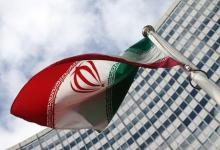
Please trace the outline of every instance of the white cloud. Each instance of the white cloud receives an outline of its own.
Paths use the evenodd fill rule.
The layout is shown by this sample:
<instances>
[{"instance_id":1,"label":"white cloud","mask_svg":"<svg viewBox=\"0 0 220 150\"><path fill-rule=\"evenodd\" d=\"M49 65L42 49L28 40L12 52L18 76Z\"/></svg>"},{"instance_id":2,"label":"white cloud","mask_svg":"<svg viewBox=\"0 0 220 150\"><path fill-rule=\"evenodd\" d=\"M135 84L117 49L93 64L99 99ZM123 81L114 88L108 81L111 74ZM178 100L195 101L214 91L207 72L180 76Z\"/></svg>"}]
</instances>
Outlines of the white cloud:
<instances>
[{"instance_id":1,"label":"white cloud","mask_svg":"<svg viewBox=\"0 0 220 150\"><path fill-rule=\"evenodd\" d=\"M102 0L98 1L78 0L15 0L0 0L0 85L0 89L5 92L0 94L0 99L5 101L0 104L0 148L6 148L17 143L43 128L36 125L30 124L25 121L16 118L9 115L9 109L13 99L24 84L30 77L43 68L56 60L69 56L85 52L96 52L117 54L118 52L123 50L138 40L142 38L141 31L143 26L147 24L155 24L172 1L165 0L160 0L156 1L152 0L114 0L108 1ZM2 122L6 123L3 126Z\"/></svg>"},{"instance_id":2,"label":"white cloud","mask_svg":"<svg viewBox=\"0 0 220 150\"><path fill-rule=\"evenodd\" d=\"M20 1L12 0L9 2L4 0L1 6L1 21L3 26L0 31L0 35L1 42L0 47L1 51L0 54L2 59L9 60L14 59L15 63L27 57L33 56L43 50L38 47L40 46L44 48L44 53L50 55L54 55L55 52L57 56L68 48L75 46L76 48L82 46L89 36L89 30L94 24L95 17L94 15L82 10L86 10L86 4L68 0L64 1L58 0L53 1L33 0L22 0Z\"/></svg>"},{"instance_id":3,"label":"white cloud","mask_svg":"<svg viewBox=\"0 0 220 150\"><path fill-rule=\"evenodd\" d=\"M17 144L18 144L18 142L22 141L30 137L44 129L46 128L38 125L31 123L26 122L20 119L16 119L15 121L14 119L10 121L11 125L14 128L11 130L6 130L0 126L0 135L1 133L0 140L0 145L1 149L3 149L8 148Z\"/></svg>"},{"instance_id":4,"label":"white cloud","mask_svg":"<svg viewBox=\"0 0 220 150\"><path fill-rule=\"evenodd\" d=\"M145 8L143 4L146 3L142 0L138 0L134 2L133 0L123 0L119 1L111 1L113 2L104 1L100 4L101 9L103 13L103 19L107 35L112 39L119 45L124 45L119 43L123 43L127 42L126 44L137 39L137 38L142 35L136 33L142 33L140 32L142 28L149 20L148 15L145 14L143 10ZM150 20L151 23L153 21L151 20Z\"/></svg>"},{"instance_id":5,"label":"white cloud","mask_svg":"<svg viewBox=\"0 0 220 150\"><path fill-rule=\"evenodd\" d=\"M126 48L133 43L137 41L137 39L138 39L142 38L141 31L144 26L150 24L155 25L158 20L161 16L161 15L167 8L169 4L167 1L161 0L154 1L152 0L120 0L108 1L102 0L102 1L99 6L102 12L102 16L104 27L105 25L105 30L107 35L110 36L110 39L113 39L116 44L121 48Z\"/></svg>"}]
</instances>

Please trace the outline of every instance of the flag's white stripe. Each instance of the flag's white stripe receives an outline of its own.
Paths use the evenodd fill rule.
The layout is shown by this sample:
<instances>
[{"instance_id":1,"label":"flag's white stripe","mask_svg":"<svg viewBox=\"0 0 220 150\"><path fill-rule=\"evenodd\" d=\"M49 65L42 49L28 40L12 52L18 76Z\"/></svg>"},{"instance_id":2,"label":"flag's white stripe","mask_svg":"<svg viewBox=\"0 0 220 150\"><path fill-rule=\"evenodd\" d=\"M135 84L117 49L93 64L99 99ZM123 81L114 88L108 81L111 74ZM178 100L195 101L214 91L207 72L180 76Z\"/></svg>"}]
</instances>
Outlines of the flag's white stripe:
<instances>
[{"instance_id":1,"label":"flag's white stripe","mask_svg":"<svg viewBox=\"0 0 220 150\"><path fill-rule=\"evenodd\" d=\"M101 81L106 87L101 87L97 90L93 92L89 93L80 93L74 92L71 88L70 83L72 79L72 75L75 68L71 70L62 82L62 84L57 88L59 88L55 98L54 118L54 122L55 128L76 128L74 129L91 128L102 130L107 126L106 103L106 96L105 91L108 84L108 79L110 70L115 63L115 62L99 60L93 60L94 63L99 73ZM89 72L82 72L89 81L94 81L94 77L86 75ZM84 88L92 88L83 82L83 81L79 80L79 84ZM86 65L92 69L92 67L85 61L80 65ZM97 89L97 87L94 88Z\"/></svg>"},{"instance_id":2,"label":"flag's white stripe","mask_svg":"<svg viewBox=\"0 0 220 150\"><path fill-rule=\"evenodd\" d=\"M166 54L161 51L158 47L154 46L154 47L144 53L140 55L141 54L136 54L132 52L128 51L123 55L123 58L127 59L131 61L134 61L138 63L149 64L157 62L157 61L169 56L169 55Z\"/></svg>"},{"instance_id":3,"label":"flag's white stripe","mask_svg":"<svg viewBox=\"0 0 220 150\"><path fill-rule=\"evenodd\" d=\"M158 47L161 52L162 52L166 55L184 64L188 65L192 68L196 69L196 66L191 62L182 54L177 50L169 44L162 38L154 32L150 32L150 34L148 36L153 43Z\"/></svg>"}]
</instances>

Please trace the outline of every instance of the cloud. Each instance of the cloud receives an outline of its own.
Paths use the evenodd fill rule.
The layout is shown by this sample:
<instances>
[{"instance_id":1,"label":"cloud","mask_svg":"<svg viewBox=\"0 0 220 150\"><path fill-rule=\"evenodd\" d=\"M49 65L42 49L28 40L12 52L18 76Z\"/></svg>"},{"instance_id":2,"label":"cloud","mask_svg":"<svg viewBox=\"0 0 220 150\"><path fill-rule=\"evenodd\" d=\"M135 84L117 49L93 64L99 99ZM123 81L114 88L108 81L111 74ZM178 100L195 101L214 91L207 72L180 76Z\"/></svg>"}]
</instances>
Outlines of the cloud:
<instances>
[{"instance_id":1,"label":"cloud","mask_svg":"<svg viewBox=\"0 0 220 150\"><path fill-rule=\"evenodd\" d=\"M15 118L9 114L11 104L16 95L28 79L40 70L57 60L74 55L87 52L96 52L110 54L118 54L137 41L142 38L141 31L143 26L147 24L155 24L170 4L173 1L163 0L154 1L152 0L113 0L109 1L103 0L96 1L80 0L18 0L0 0L0 101L0 147L5 148L13 145L42 129L41 127L29 123L20 119Z\"/></svg>"},{"instance_id":2,"label":"cloud","mask_svg":"<svg viewBox=\"0 0 220 150\"><path fill-rule=\"evenodd\" d=\"M4 50L0 52L2 59L7 60L15 59L15 63L20 61L27 57L35 57L36 53L43 52L49 56L54 54L58 55L65 51L65 50L74 46L77 48L82 47L87 40L89 36L89 30L94 23L95 16L85 11L87 5L76 1L72 1L68 0L64 1L58 0L53 1L33 0L30 1L26 0L17 1L15 0L11 0L11 2L6 1L1 6L5 9L1 10L2 17L1 18L3 26L1 29L1 39L3 39L0 48ZM14 54L16 57L14 58Z\"/></svg>"},{"instance_id":3,"label":"cloud","mask_svg":"<svg viewBox=\"0 0 220 150\"><path fill-rule=\"evenodd\" d=\"M32 123L28 123L20 119L15 119L11 120L11 126L13 126L13 129L11 130L6 130L0 126L0 135L1 133L0 139L0 143L1 149L5 149L10 147L13 146L19 142L24 140L28 138L26 137L30 137L34 134L39 132L44 129L46 128Z\"/></svg>"},{"instance_id":4,"label":"cloud","mask_svg":"<svg viewBox=\"0 0 220 150\"><path fill-rule=\"evenodd\" d=\"M141 32L142 29L145 25L150 24L154 25L162 15L163 13L167 8L170 3L167 2L169 1L159 0L155 1L151 0L118 0L108 1L102 0L99 6L102 13L103 25L104 23L106 33L109 37L109 38L114 40L112 41L121 48L123 48L123 50L142 37Z\"/></svg>"}]
</instances>

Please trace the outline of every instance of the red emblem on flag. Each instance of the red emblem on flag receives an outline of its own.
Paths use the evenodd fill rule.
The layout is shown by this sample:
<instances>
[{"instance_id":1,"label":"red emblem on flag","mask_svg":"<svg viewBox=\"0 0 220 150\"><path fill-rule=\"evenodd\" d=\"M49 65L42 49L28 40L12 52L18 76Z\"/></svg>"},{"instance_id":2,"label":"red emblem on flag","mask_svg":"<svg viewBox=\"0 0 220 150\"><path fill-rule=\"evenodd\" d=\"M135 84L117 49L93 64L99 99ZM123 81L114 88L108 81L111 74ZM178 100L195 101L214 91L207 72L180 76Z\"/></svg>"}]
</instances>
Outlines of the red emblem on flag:
<instances>
[{"instance_id":1,"label":"red emblem on flag","mask_svg":"<svg viewBox=\"0 0 220 150\"><path fill-rule=\"evenodd\" d=\"M101 83L101 80L99 74L95 65L93 61L89 60L90 61L84 61L80 63L76 66L75 65L74 71L71 75L71 79L72 77L70 84L73 91L81 93L87 93L96 91L100 89L100 88L104 86L105 85Z\"/></svg>"}]
</instances>

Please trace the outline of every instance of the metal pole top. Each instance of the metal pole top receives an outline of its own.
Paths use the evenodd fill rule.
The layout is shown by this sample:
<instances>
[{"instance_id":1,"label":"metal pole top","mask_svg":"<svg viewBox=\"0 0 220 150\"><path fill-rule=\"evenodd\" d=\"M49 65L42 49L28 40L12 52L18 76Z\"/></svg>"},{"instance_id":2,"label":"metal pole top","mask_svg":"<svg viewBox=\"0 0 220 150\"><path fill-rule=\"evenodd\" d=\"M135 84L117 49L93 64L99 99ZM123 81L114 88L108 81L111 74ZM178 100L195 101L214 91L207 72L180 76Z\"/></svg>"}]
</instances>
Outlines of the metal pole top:
<instances>
[{"instance_id":1,"label":"metal pole top","mask_svg":"<svg viewBox=\"0 0 220 150\"><path fill-rule=\"evenodd\" d=\"M142 33L142 35L145 37L149 36L148 35L151 31L154 32L155 32L155 28L154 30L153 26L149 25L147 25L143 28Z\"/></svg>"}]
</instances>

